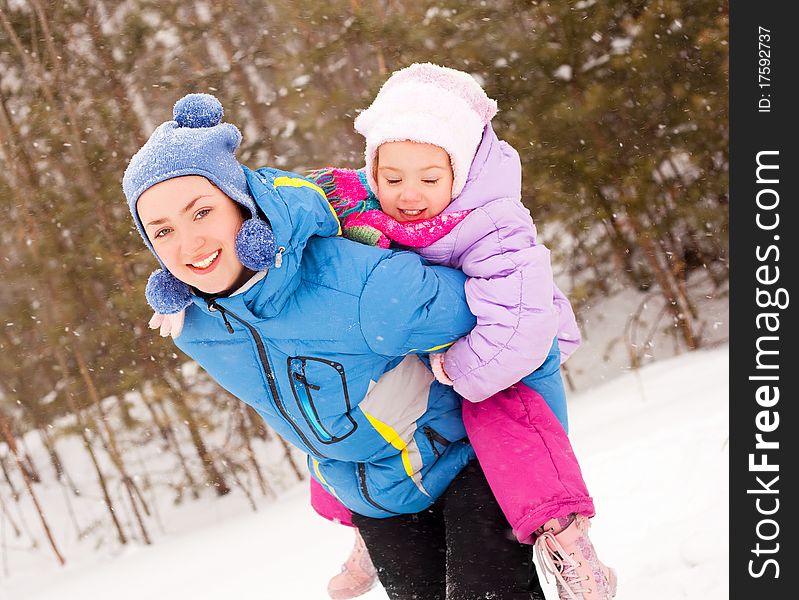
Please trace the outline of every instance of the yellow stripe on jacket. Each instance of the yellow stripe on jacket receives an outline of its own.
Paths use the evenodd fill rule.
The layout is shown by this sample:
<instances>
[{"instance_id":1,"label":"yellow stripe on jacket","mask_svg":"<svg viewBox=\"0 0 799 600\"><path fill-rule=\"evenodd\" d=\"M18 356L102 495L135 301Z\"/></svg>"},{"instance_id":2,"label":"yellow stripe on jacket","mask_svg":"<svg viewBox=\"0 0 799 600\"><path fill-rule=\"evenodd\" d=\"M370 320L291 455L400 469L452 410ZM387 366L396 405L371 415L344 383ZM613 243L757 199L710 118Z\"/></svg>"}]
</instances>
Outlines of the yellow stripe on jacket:
<instances>
[{"instance_id":1,"label":"yellow stripe on jacket","mask_svg":"<svg viewBox=\"0 0 799 600\"><path fill-rule=\"evenodd\" d=\"M319 186L305 179L285 176L280 176L275 178L273 184L275 188L283 186L294 187L307 187L312 189L319 193L323 200L330 210L338 223L338 235L342 234L341 224L337 214L331 205L330 205L324 192Z\"/></svg>"},{"instance_id":2,"label":"yellow stripe on jacket","mask_svg":"<svg viewBox=\"0 0 799 600\"><path fill-rule=\"evenodd\" d=\"M363 413L374 427L392 446L401 451L401 458L406 472L409 477L413 478L414 472L408 454L407 443L403 441L397 432L392 427L363 411Z\"/></svg>"}]
</instances>

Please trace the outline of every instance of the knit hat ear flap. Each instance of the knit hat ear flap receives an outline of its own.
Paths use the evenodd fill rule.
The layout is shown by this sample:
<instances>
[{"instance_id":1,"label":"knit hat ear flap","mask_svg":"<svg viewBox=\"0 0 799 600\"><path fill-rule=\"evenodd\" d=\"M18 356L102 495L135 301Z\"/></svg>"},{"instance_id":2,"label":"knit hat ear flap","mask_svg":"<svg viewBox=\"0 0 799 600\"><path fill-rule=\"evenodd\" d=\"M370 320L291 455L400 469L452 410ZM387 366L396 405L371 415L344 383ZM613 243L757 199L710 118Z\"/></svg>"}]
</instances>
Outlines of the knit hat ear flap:
<instances>
[{"instance_id":1,"label":"knit hat ear flap","mask_svg":"<svg viewBox=\"0 0 799 600\"><path fill-rule=\"evenodd\" d=\"M170 314L179 313L191 303L191 293L188 285L175 277L165 269L158 269L151 274L147 283L145 293L147 301L156 312L162 314Z\"/></svg>"},{"instance_id":2,"label":"knit hat ear flap","mask_svg":"<svg viewBox=\"0 0 799 600\"><path fill-rule=\"evenodd\" d=\"M275 266L275 238L271 228L267 223L257 217L252 217L243 223L236 237L235 246L238 259L245 267L257 271L261 271Z\"/></svg>"}]
</instances>

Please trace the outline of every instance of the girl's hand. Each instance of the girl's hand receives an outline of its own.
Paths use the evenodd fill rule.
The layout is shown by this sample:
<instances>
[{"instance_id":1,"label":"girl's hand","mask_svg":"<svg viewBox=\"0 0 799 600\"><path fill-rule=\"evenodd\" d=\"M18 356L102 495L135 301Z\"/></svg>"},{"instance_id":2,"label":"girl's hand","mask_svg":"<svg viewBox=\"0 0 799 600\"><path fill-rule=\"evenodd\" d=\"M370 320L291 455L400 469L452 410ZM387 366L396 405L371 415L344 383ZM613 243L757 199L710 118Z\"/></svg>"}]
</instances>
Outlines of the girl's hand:
<instances>
[{"instance_id":1,"label":"girl's hand","mask_svg":"<svg viewBox=\"0 0 799 600\"><path fill-rule=\"evenodd\" d=\"M171 336L173 339L178 337L183 327L185 310L174 314L166 314L154 313L147 325L152 329L160 329L159 333L163 337Z\"/></svg>"},{"instance_id":2,"label":"girl's hand","mask_svg":"<svg viewBox=\"0 0 799 600\"><path fill-rule=\"evenodd\" d=\"M441 383L445 385L452 386L453 382L446 373L444 369L444 359L445 353L429 354L432 371L436 379Z\"/></svg>"}]
</instances>

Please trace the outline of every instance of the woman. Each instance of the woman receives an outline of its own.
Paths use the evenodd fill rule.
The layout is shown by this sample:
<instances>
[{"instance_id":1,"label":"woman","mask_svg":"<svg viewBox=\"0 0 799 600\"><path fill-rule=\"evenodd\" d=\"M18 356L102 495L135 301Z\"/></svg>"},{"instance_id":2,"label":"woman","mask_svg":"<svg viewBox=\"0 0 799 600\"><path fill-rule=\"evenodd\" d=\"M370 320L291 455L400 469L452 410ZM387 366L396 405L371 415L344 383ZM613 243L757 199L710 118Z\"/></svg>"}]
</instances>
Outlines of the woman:
<instances>
[{"instance_id":1,"label":"woman","mask_svg":"<svg viewBox=\"0 0 799 600\"><path fill-rule=\"evenodd\" d=\"M474 328L475 321L465 302L462 272L426 264L417 255L364 246L341 238L338 220L317 185L297 175L269 168L251 171L238 163L234 155L242 137L234 125L221 122L223 108L213 96L192 93L175 104L174 119L161 125L131 160L122 185L137 229L162 266L148 281L147 298L159 314L180 314L184 324L174 342L228 390L253 407L280 435L307 453L311 476L355 514L370 518L408 520L407 534L382 547L393 555L381 558L380 578L391 598L543 597L526 547L513 540L465 436L458 396L433 378L426 354L448 346Z\"/></svg>"}]
</instances>

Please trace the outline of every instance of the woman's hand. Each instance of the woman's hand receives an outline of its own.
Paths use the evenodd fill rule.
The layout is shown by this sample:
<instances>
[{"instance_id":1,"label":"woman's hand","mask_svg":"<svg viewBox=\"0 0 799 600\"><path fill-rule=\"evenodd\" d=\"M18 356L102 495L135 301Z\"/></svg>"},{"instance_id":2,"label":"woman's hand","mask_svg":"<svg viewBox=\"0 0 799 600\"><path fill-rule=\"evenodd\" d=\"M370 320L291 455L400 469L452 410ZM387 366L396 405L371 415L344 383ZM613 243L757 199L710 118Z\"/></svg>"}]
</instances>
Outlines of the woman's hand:
<instances>
[{"instance_id":1,"label":"woman's hand","mask_svg":"<svg viewBox=\"0 0 799 600\"><path fill-rule=\"evenodd\" d=\"M165 337L170 336L174 339L178 337L183 327L185 310L172 314L166 314L154 313L148 324L150 329L159 329L160 336Z\"/></svg>"},{"instance_id":2,"label":"woman's hand","mask_svg":"<svg viewBox=\"0 0 799 600\"><path fill-rule=\"evenodd\" d=\"M444 361L445 353L429 354L432 371L436 379L441 383L445 385L452 386L453 382L447 374L444 368Z\"/></svg>"}]
</instances>

